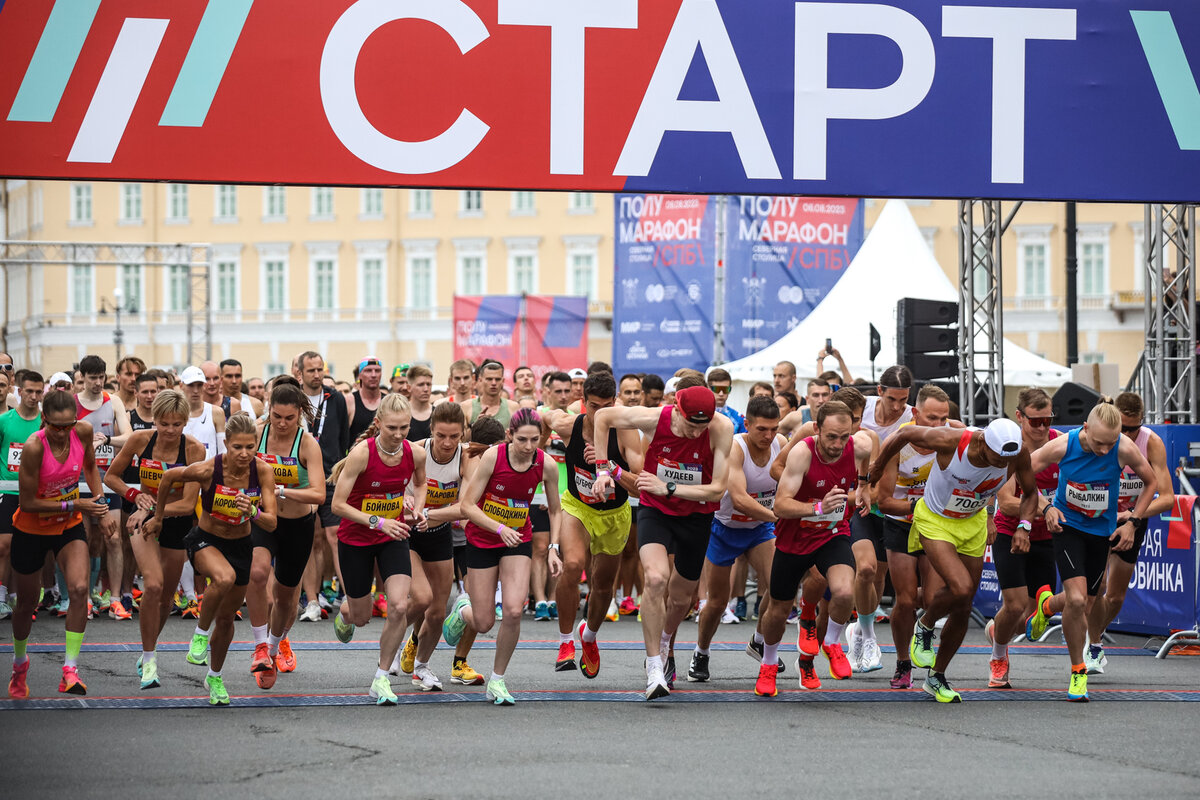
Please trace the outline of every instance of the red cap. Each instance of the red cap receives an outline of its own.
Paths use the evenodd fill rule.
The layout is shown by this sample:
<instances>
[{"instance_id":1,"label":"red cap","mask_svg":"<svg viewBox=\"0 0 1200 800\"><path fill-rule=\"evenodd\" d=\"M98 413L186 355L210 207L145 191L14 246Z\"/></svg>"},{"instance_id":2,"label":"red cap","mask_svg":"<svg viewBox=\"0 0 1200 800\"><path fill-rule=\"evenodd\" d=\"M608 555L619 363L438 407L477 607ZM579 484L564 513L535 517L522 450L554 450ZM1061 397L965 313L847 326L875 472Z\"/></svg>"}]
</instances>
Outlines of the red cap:
<instances>
[{"instance_id":1,"label":"red cap","mask_svg":"<svg viewBox=\"0 0 1200 800\"><path fill-rule=\"evenodd\" d=\"M688 421L697 424L711 422L715 413L715 396L711 390L703 386L694 386L678 391L675 396L675 403Z\"/></svg>"}]
</instances>

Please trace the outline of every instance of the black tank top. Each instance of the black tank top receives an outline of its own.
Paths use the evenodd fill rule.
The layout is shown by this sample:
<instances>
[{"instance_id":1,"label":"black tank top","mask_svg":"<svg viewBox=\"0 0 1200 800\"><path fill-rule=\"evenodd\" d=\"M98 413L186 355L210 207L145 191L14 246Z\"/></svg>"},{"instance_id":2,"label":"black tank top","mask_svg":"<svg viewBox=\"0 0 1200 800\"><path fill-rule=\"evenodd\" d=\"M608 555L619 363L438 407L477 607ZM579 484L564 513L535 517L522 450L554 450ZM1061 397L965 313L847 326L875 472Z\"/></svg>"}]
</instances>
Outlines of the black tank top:
<instances>
[{"instance_id":1,"label":"black tank top","mask_svg":"<svg viewBox=\"0 0 1200 800\"><path fill-rule=\"evenodd\" d=\"M153 428L153 421L143 420L137 412L136 408L130 411L130 417L131 427L134 432Z\"/></svg>"},{"instance_id":2,"label":"black tank top","mask_svg":"<svg viewBox=\"0 0 1200 800\"><path fill-rule=\"evenodd\" d=\"M410 441L423 441L431 437L431 413L429 418L422 420L412 419L410 429L406 438Z\"/></svg>"},{"instance_id":3,"label":"black tank top","mask_svg":"<svg viewBox=\"0 0 1200 800\"><path fill-rule=\"evenodd\" d=\"M139 466L141 460L153 460L153 454L157 438L157 431L155 431L150 438L144 451L138 456L132 459L129 465L122 474L122 481L131 486L140 483L140 470ZM187 463L186 454L186 435L181 435L178 455L174 465L183 465Z\"/></svg>"},{"instance_id":4,"label":"black tank top","mask_svg":"<svg viewBox=\"0 0 1200 800\"><path fill-rule=\"evenodd\" d=\"M223 467L223 453L214 458L214 468L211 482L209 486L201 489L200 498L203 511L213 515L213 504L218 485L223 485L224 478ZM248 473L248 486L243 491L246 495L261 496L257 466L258 462L256 458L251 464ZM247 520L243 519L241 525Z\"/></svg>"},{"instance_id":5,"label":"black tank top","mask_svg":"<svg viewBox=\"0 0 1200 800\"><path fill-rule=\"evenodd\" d=\"M581 497L578 486L582 482L589 490L596 477L595 465L586 463L584 456L586 444L583 432L585 415L579 414L575 419L571 437L566 449L566 475L567 489L574 498L597 510L609 510L618 508L628 501L628 492L617 482L615 486L615 497L608 498L601 502L592 502ZM628 470L628 465L621 455L616 429L610 429L609 434L608 451L609 459L618 465L623 470Z\"/></svg>"},{"instance_id":6,"label":"black tank top","mask_svg":"<svg viewBox=\"0 0 1200 800\"><path fill-rule=\"evenodd\" d=\"M349 426L351 447L358 440L359 436L367 429L374 420L375 410L367 409L361 397L359 390L354 390L352 394L354 401L354 417Z\"/></svg>"}]
</instances>

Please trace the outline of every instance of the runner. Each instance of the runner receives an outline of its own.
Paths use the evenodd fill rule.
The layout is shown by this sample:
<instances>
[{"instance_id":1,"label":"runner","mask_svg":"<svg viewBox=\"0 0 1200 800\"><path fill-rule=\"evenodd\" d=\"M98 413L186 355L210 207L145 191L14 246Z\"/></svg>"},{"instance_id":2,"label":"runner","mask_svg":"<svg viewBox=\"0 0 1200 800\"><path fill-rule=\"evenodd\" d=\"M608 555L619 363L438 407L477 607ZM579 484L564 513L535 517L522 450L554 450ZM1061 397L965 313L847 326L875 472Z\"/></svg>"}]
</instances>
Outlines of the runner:
<instances>
[{"instance_id":1,"label":"runner","mask_svg":"<svg viewBox=\"0 0 1200 800\"><path fill-rule=\"evenodd\" d=\"M402 642L407 623L406 614L412 575L409 540L412 530L426 528L424 512L426 478L425 474L426 452L405 440L411 420L408 402L401 394L389 394L380 401L374 425L368 431L368 438L354 446L347 458L332 470L331 479L335 485L332 510L343 520L337 530L339 557L345 597L334 620L335 634L342 643L351 641L356 627L368 624L372 616L372 580L377 570L387 602L387 615L381 635L377 669L368 694L380 705L395 705L398 699L391 687L388 672ZM407 518L404 495L411 484L415 492L411 518Z\"/></svg>"},{"instance_id":2,"label":"runner","mask_svg":"<svg viewBox=\"0 0 1200 800\"><path fill-rule=\"evenodd\" d=\"M183 370L180 378L181 390L189 402L189 419L184 432L200 442L206 449L206 458L211 459L225 451L225 437L226 416L222 410L203 400L203 390L206 380L204 374L199 368L190 366Z\"/></svg>"},{"instance_id":3,"label":"runner","mask_svg":"<svg viewBox=\"0 0 1200 800\"><path fill-rule=\"evenodd\" d=\"M553 599L556 591L556 581L549 575L548 556L548 547L550 540L550 525L544 488L539 486L530 510L532 532L531 591L535 621L550 621L558 618L557 601ZM572 380L566 372L555 371L545 374L543 396L547 403L538 409L538 414L544 419L550 410L562 410L573 415L580 412L571 404ZM560 491L568 487L568 477L566 464L566 444L559 434L552 429L543 446L543 450L554 462L558 470Z\"/></svg>"},{"instance_id":4,"label":"runner","mask_svg":"<svg viewBox=\"0 0 1200 800\"><path fill-rule=\"evenodd\" d=\"M355 442L359 437L372 423L381 398L383 394L380 387L382 376L382 363L378 358L368 356L358 363L358 387L352 392L348 403L349 433L350 441Z\"/></svg>"},{"instance_id":5,"label":"runner","mask_svg":"<svg viewBox=\"0 0 1200 800\"><path fill-rule=\"evenodd\" d=\"M277 518L275 485L272 467L255 457L257 434L254 422L248 413L238 412L227 423L227 451L213 459L166 470L159 485L159 495L170 496L177 483L196 483L199 487L201 510L199 524L183 538L187 554L196 571L209 579L197 624L186 658L192 664L210 666L205 680L211 706L230 705L229 696L223 681L222 669L234 631L234 620L243 602L250 575L252 560L251 522L268 531L275 529ZM145 537L160 536L169 504L156 504L154 516L142 525Z\"/></svg>"},{"instance_id":6,"label":"runner","mask_svg":"<svg viewBox=\"0 0 1200 800\"><path fill-rule=\"evenodd\" d=\"M1092 607L1088 621L1090 644L1084 658L1089 673L1102 673L1107 662L1102 645L1104 631L1121 610L1144 539L1149 519L1173 510L1175 497L1170 471L1167 466L1165 445L1157 434L1143 425L1144 407L1140 395L1125 391L1116 397L1115 404L1122 417L1122 433L1133 440L1155 472L1157 495L1145 513L1147 517L1135 523L1134 540L1132 546L1124 550L1113 549L1109 557L1105 585ZM1118 525L1127 523L1143 483L1128 466L1123 472L1118 507Z\"/></svg>"},{"instance_id":7,"label":"runner","mask_svg":"<svg viewBox=\"0 0 1200 800\"><path fill-rule=\"evenodd\" d=\"M146 365L143 360L135 356L128 356L119 360L116 366L116 373L118 386L117 395L127 409L132 409L136 403L136 394L139 377L146 372Z\"/></svg>"},{"instance_id":8,"label":"runner","mask_svg":"<svg viewBox=\"0 0 1200 800\"><path fill-rule=\"evenodd\" d=\"M518 408L516 403L503 397L502 392L504 388L504 367L499 361L487 360L479 368L479 396L471 399L460 404L469 424L473 424L481 415L493 416L503 425L507 427L513 414Z\"/></svg>"},{"instance_id":9,"label":"runner","mask_svg":"<svg viewBox=\"0 0 1200 800\"><path fill-rule=\"evenodd\" d=\"M648 408L658 408L662 406L665 392L665 384L660 376L653 374L648 374L642 377L642 387L643 405Z\"/></svg>"},{"instance_id":10,"label":"runner","mask_svg":"<svg viewBox=\"0 0 1200 800\"><path fill-rule=\"evenodd\" d=\"M425 441L431 437L431 418L432 410L431 397L433 377L432 373L428 368L418 365L409 368L407 378L409 385L409 394L410 410L412 414L412 422L408 436L410 441Z\"/></svg>"},{"instance_id":11,"label":"runner","mask_svg":"<svg viewBox=\"0 0 1200 800\"><path fill-rule=\"evenodd\" d=\"M522 398L529 397L534 398L536 404L537 396L535 390L535 376L532 368L525 366L519 366L513 373L514 388L512 399L519 404Z\"/></svg>"},{"instance_id":12,"label":"runner","mask_svg":"<svg viewBox=\"0 0 1200 800\"><path fill-rule=\"evenodd\" d=\"M1022 494L1011 479L1002 488L997 497L997 509L994 519L996 534L992 547L993 559L1002 596L1002 606L984 630L992 647L988 684L990 688L1011 688L1008 644L1019 631L1023 631L1025 620L1034 612L1036 596L1043 585L1055 585L1057 578L1052 538L1043 518L1038 516L1031 520L1032 528L1019 527L1019 507ZM1029 388L1019 393L1016 416L1021 428L1023 446L1031 454L1061 435L1050 427L1053 422L1051 399L1043 389ZM1042 496L1052 499L1058 484L1059 468L1056 462L1035 474L1038 490Z\"/></svg>"},{"instance_id":13,"label":"runner","mask_svg":"<svg viewBox=\"0 0 1200 800\"><path fill-rule=\"evenodd\" d=\"M472 401L474 384L475 366L473 362L467 359L460 359L451 363L449 371L449 395L445 400L462 404ZM464 410L464 414L469 414L469 410Z\"/></svg>"},{"instance_id":14,"label":"runner","mask_svg":"<svg viewBox=\"0 0 1200 800\"><path fill-rule=\"evenodd\" d=\"M1055 558L1064 591L1055 596L1048 584L1038 591L1036 608L1025 627L1029 639L1041 639L1048 617L1061 612L1063 633L1072 663L1067 700L1087 703L1087 672L1083 656L1087 631L1087 617L1104 575L1110 551L1121 552L1131 549L1138 528L1153 500L1157 484L1156 474L1133 439L1122 435L1122 415L1107 397L1092 409L1084 425L1046 444L1033 455L1033 468L1038 471L1055 462L1059 465L1059 482L1052 502L1040 497L1047 527L1052 534ZM1118 505L1122 476L1127 467L1144 483L1124 523L1118 524Z\"/></svg>"},{"instance_id":15,"label":"runner","mask_svg":"<svg viewBox=\"0 0 1200 800\"><path fill-rule=\"evenodd\" d=\"M889 685L894 689L908 689L912 687L910 644L915 625L919 594L922 590L930 599L941 585L941 580L931 568L923 549L909 550L913 508L923 495L935 457L935 450L906 444L885 466L876 491L878 509L885 514L883 533L895 599L891 612L890 627L896 650L896 668ZM950 405L948 395L937 386L926 384L918 393L912 422L904 424L938 428L948 423ZM855 655L851 653L852 669Z\"/></svg>"},{"instance_id":16,"label":"runner","mask_svg":"<svg viewBox=\"0 0 1200 800\"><path fill-rule=\"evenodd\" d=\"M211 405L221 408L227 419L241 409L240 388L237 397L224 394L224 385L221 378L221 368L216 362L206 361L199 366L205 380L203 390L203 400ZM246 408L247 413L250 414L250 409Z\"/></svg>"},{"instance_id":17,"label":"runner","mask_svg":"<svg viewBox=\"0 0 1200 800\"><path fill-rule=\"evenodd\" d=\"M301 581L312 551L316 518L315 509L325 498L325 477L319 444L301 425L302 420L310 426L314 420L312 407L300 388L290 383L279 382L271 391L267 421L263 425L257 448L258 458L273 467L278 503L277 523L272 531L255 524L250 527L253 552L250 579L246 599L255 645L250 669L261 689L271 689L279 672L290 673L296 669L296 659L287 635L295 619Z\"/></svg>"},{"instance_id":18,"label":"runner","mask_svg":"<svg viewBox=\"0 0 1200 800\"><path fill-rule=\"evenodd\" d=\"M641 604L647 673L646 700L668 696L674 666L664 660L672 637L693 603L711 533L713 515L726 489L733 425L725 416L716 414L715 396L698 378L681 378L682 388L677 388L676 405L658 409L608 408L597 413L595 424L595 450L598 473L593 492L606 493L614 481L607 470L609 429L640 430L649 440L645 453L645 468L636 480L640 496L638 519L639 551L644 571L645 588ZM673 566L668 556L672 551L675 557Z\"/></svg>"},{"instance_id":19,"label":"runner","mask_svg":"<svg viewBox=\"0 0 1200 800\"><path fill-rule=\"evenodd\" d=\"M422 441L420 446L426 451L425 516L428 529L412 531L409 540L410 556L414 566L408 611L414 629L397 657L399 670L412 675L412 683L423 691L440 691L443 685L428 665L441 634L451 585L454 579L454 549L451 523L462 518L459 494L463 481L462 440L466 423L461 407L455 404L443 404L433 410L431 418L432 436ZM415 395L418 383L411 383Z\"/></svg>"},{"instance_id":20,"label":"runner","mask_svg":"<svg viewBox=\"0 0 1200 800\"><path fill-rule=\"evenodd\" d=\"M774 367L773 380L774 395L784 392L796 393L796 369L794 364L789 361L781 361Z\"/></svg>"},{"instance_id":21,"label":"runner","mask_svg":"<svg viewBox=\"0 0 1200 800\"><path fill-rule=\"evenodd\" d=\"M204 445L183 433L189 414L188 402L181 393L171 390L157 392L157 383L139 381L139 390L153 385L156 395L151 412L152 428L134 432L116 456L104 480L108 487L122 497L124 528L142 577L142 594L139 612L142 652L137 664L143 690L160 686L156 657L157 643L170 612L174 587L178 585L186 558L184 539L194 526L194 513L199 487L192 483L179 484L165 500L167 507L160 525L148 524L160 499L159 488L165 471L205 461Z\"/></svg>"},{"instance_id":22,"label":"runner","mask_svg":"<svg viewBox=\"0 0 1200 800\"><path fill-rule=\"evenodd\" d=\"M129 413L131 432L148 430L154 427L152 410L154 400L160 390L156 375L150 372L139 375L136 381L135 406L131 406Z\"/></svg>"},{"instance_id":23,"label":"runner","mask_svg":"<svg viewBox=\"0 0 1200 800\"><path fill-rule=\"evenodd\" d=\"M409 373L411 367L407 362L394 366L389 383L389 392L400 394L411 401L411 387Z\"/></svg>"},{"instance_id":24,"label":"runner","mask_svg":"<svg viewBox=\"0 0 1200 800\"><path fill-rule=\"evenodd\" d=\"M19 485L21 454L25 442L43 426L40 405L44 389L43 377L35 371L23 371L20 384L20 400L18 406L0 415L0 450L4 455L3 477L0 481L0 619L10 619L13 611L9 601L9 588L3 584L8 579L13 535L13 516L19 506Z\"/></svg>"},{"instance_id":25,"label":"runner","mask_svg":"<svg viewBox=\"0 0 1200 800\"><path fill-rule=\"evenodd\" d=\"M729 461L728 489L714 518L706 556L708 588L707 601L698 618L697 641L687 676L689 681L704 682L709 680L710 644L729 600L731 571L736 560L744 555L760 577L769 575L775 548L775 527L777 519L773 511L777 482L770 477L769 467L786 441L778 432L779 415L778 406L766 397L750 400L744 422L749 432L735 435ZM745 651L760 662L765 641L760 626L769 600L759 606L760 622Z\"/></svg>"},{"instance_id":26,"label":"runner","mask_svg":"<svg viewBox=\"0 0 1200 800\"><path fill-rule=\"evenodd\" d=\"M44 426L24 442L19 475L19 507L13 517L11 561L16 580L17 603L12 622L14 654L13 673L8 686L9 698L29 698L27 644L41 587L41 574L48 554L52 552L65 577L69 602L65 626L65 658L59 692L85 696L86 686L78 675L77 664L88 616L88 589L89 561L82 515L94 518L107 539L116 539L120 533L104 502L103 486L95 462L92 426L76 419L75 398L66 392L51 392L43 402ZM92 493L89 498L80 497L79 480L84 479Z\"/></svg>"},{"instance_id":27,"label":"runner","mask_svg":"<svg viewBox=\"0 0 1200 800\"><path fill-rule=\"evenodd\" d=\"M869 503L865 475L875 444L867 431L852 433L853 415L848 405L831 400L818 411L815 436L807 437L791 450L778 487L774 511L779 520L776 529L776 548L771 569L770 603L761 616L760 624L765 644L755 693L762 697L777 695L778 653L790 607L805 576L813 566L824 578L829 590L829 623L820 649L828 659L830 676L839 680L848 678L852 672L839 641L852 607L853 558L849 544L849 518L856 508L865 509ZM803 666L798 659L797 669L801 676L800 688L807 688ZM807 654L808 644L800 641L801 655Z\"/></svg>"},{"instance_id":28,"label":"runner","mask_svg":"<svg viewBox=\"0 0 1200 800\"><path fill-rule=\"evenodd\" d=\"M596 637L609 609L621 559L630 531L631 511L628 503L629 491L636 491L637 474L642 470L641 438L636 431L610 429L606 449L612 459L609 475L617 485L603 497L593 491L597 473L594 442L596 413L616 405L616 383L611 373L597 372L585 379L583 413L575 415L560 409L550 410L542 420L544 428L557 434L565 444L565 467L567 476L561 498L564 515L559 553L563 565L556 589L557 606L564 612L559 615L560 643L555 671L570 671L576 667L574 637L577 632L581 642L580 669L586 678L595 678L600 668L600 655ZM586 568L589 587L586 618L575 629L574 613L580 604L580 579Z\"/></svg>"},{"instance_id":29,"label":"runner","mask_svg":"<svg viewBox=\"0 0 1200 800\"><path fill-rule=\"evenodd\" d=\"M1010 420L1000 419L991 422L984 431L905 426L887 439L869 474L872 485L878 483L885 465L908 444L937 452L923 495L914 508L909 544L910 553L921 547L945 585L931 595L925 595L923 616L918 619L911 646L911 660L915 666L930 669L922 688L940 703L961 702L961 695L952 689L944 674L964 637L969 621L972 601L978 586L988 537L985 509L1008 477L1014 474L1024 494L1019 510L1019 520L1028 521L1037 507L1036 480L1027 454L1023 449L1019 426ZM935 621L947 617L936 652L932 646Z\"/></svg>"},{"instance_id":30,"label":"runner","mask_svg":"<svg viewBox=\"0 0 1200 800\"><path fill-rule=\"evenodd\" d=\"M583 398L583 385L589 373L582 368L574 368L568 371L568 375L571 381L570 404L580 403Z\"/></svg>"},{"instance_id":31,"label":"runner","mask_svg":"<svg viewBox=\"0 0 1200 800\"><path fill-rule=\"evenodd\" d=\"M262 378L252 377L247 382L247 389L248 395L261 403L265 404L267 397L267 391L266 386Z\"/></svg>"},{"instance_id":32,"label":"runner","mask_svg":"<svg viewBox=\"0 0 1200 800\"><path fill-rule=\"evenodd\" d=\"M249 413L256 419L262 418L264 411L264 404L243 391L243 370L241 362L235 359L229 358L221 361L219 365L221 382L221 391L223 396L231 401L235 400L239 403L240 409ZM222 408L229 414L231 404L223 404Z\"/></svg>"},{"instance_id":33,"label":"runner","mask_svg":"<svg viewBox=\"0 0 1200 800\"><path fill-rule=\"evenodd\" d=\"M486 688L486 698L497 705L512 705L516 702L506 687L505 672L520 636L521 616L529 585L532 530L529 521L529 507L539 483L545 483L550 522L549 570L556 577L563 567L557 550L561 525L557 469L538 447L542 423L536 413L522 408L514 414L508 428L511 441L487 450L460 493L461 506L467 518L468 562L467 595L460 595L444 624L444 634L449 644L457 644L465 625L485 634L494 624L493 604L498 580L502 591L503 614L497 635L494 666Z\"/></svg>"}]
</instances>

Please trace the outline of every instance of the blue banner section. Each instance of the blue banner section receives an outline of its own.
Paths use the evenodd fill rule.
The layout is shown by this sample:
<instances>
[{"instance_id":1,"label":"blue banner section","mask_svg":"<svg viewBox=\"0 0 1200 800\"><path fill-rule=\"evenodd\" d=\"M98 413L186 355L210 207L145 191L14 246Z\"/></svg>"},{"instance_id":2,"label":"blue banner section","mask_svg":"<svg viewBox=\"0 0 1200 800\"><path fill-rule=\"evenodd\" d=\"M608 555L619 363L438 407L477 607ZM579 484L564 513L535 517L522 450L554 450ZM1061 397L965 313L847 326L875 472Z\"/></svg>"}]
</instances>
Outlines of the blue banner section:
<instances>
[{"instance_id":1,"label":"blue banner section","mask_svg":"<svg viewBox=\"0 0 1200 800\"><path fill-rule=\"evenodd\" d=\"M613 320L613 364L615 373L655 373L666 378L684 366L704 371L712 362L715 271L715 220L716 197L679 195L617 195L615 222L615 290Z\"/></svg>"},{"instance_id":2,"label":"blue banner section","mask_svg":"<svg viewBox=\"0 0 1200 800\"><path fill-rule=\"evenodd\" d=\"M821 302L857 253L864 238L864 201L851 199L762 196L730 196L727 208L725 311L725 358L732 361L750 355L777 340L799 324Z\"/></svg>"}]
</instances>

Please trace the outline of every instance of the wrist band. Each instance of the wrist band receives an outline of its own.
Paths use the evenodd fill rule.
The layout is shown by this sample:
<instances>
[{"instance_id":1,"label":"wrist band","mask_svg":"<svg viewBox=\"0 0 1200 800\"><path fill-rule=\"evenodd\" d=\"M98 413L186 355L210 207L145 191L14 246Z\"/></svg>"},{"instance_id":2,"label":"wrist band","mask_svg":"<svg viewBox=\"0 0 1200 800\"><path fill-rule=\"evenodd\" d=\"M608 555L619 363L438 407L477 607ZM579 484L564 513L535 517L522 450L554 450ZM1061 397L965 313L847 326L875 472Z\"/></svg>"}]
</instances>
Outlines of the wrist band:
<instances>
[{"instance_id":1,"label":"wrist band","mask_svg":"<svg viewBox=\"0 0 1200 800\"><path fill-rule=\"evenodd\" d=\"M138 489L134 488L129 488L125 494L124 497L127 501L131 503L135 502L137 498L141 493Z\"/></svg>"},{"instance_id":2,"label":"wrist band","mask_svg":"<svg viewBox=\"0 0 1200 800\"><path fill-rule=\"evenodd\" d=\"M253 505L249 517L250 521L251 520L257 519L260 513L261 509L259 505Z\"/></svg>"},{"instance_id":3,"label":"wrist band","mask_svg":"<svg viewBox=\"0 0 1200 800\"><path fill-rule=\"evenodd\" d=\"M68 502L66 501L61 501L60 506L60 510L64 512L68 510Z\"/></svg>"},{"instance_id":4,"label":"wrist band","mask_svg":"<svg viewBox=\"0 0 1200 800\"><path fill-rule=\"evenodd\" d=\"M604 468L597 471L597 478L601 475L607 475L613 477L608 469Z\"/></svg>"},{"instance_id":5,"label":"wrist band","mask_svg":"<svg viewBox=\"0 0 1200 800\"><path fill-rule=\"evenodd\" d=\"M821 502L817 501L814 505L814 516L821 516Z\"/></svg>"},{"instance_id":6,"label":"wrist band","mask_svg":"<svg viewBox=\"0 0 1200 800\"><path fill-rule=\"evenodd\" d=\"M869 475L858 475L858 481L861 482L869 482Z\"/></svg>"},{"instance_id":7,"label":"wrist band","mask_svg":"<svg viewBox=\"0 0 1200 800\"><path fill-rule=\"evenodd\" d=\"M616 481L619 480L623 472L619 466L615 465L613 466L614 471L611 476L615 482Z\"/></svg>"}]
</instances>

